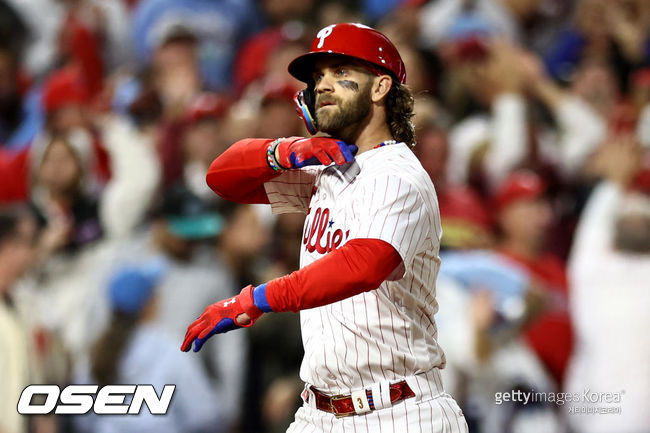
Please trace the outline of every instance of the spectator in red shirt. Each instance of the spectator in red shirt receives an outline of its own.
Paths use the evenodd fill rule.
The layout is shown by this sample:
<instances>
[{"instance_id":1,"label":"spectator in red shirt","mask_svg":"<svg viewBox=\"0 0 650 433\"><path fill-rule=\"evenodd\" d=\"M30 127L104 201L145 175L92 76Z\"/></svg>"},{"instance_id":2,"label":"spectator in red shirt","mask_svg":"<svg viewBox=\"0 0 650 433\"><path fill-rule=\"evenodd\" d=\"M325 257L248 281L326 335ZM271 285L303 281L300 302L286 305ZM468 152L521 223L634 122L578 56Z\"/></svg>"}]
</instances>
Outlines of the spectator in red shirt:
<instances>
[{"instance_id":1,"label":"spectator in red shirt","mask_svg":"<svg viewBox=\"0 0 650 433\"><path fill-rule=\"evenodd\" d=\"M567 279L565 265L555 256L544 251L545 236L553 217L549 202L544 198L545 186L541 178L532 171L515 171L505 180L497 190L494 197L496 215L501 237L497 250L504 256L527 269L546 291L548 296L546 310L524 330L526 339L557 383L561 384L572 347L572 331L566 303L567 291Z\"/></svg>"}]
</instances>

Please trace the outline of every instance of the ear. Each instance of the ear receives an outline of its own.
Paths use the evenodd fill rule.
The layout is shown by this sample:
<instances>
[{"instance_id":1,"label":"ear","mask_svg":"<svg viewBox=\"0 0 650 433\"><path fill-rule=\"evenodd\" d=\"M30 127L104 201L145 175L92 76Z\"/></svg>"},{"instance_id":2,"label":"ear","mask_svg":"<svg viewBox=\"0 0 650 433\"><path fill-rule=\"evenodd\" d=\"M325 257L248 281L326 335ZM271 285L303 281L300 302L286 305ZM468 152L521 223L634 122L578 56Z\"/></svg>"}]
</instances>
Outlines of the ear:
<instances>
[{"instance_id":1,"label":"ear","mask_svg":"<svg viewBox=\"0 0 650 433\"><path fill-rule=\"evenodd\" d=\"M382 76L375 77L371 92L371 99L373 103L378 102L385 98L389 92L391 88L393 80L389 75L380 75Z\"/></svg>"}]
</instances>

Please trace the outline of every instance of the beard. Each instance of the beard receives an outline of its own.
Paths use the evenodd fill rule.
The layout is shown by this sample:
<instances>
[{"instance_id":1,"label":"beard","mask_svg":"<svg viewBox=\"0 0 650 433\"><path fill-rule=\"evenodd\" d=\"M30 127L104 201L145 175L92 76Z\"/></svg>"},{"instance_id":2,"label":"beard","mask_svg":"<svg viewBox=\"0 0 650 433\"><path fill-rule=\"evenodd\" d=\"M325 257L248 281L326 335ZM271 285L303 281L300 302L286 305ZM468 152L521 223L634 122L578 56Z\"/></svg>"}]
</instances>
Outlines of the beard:
<instances>
[{"instance_id":1,"label":"beard","mask_svg":"<svg viewBox=\"0 0 650 433\"><path fill-rule=\"evenodd\" d=\"M339 137L340 133L344 130L355 124L360 124L369 115L371 107L370 93L371 91L371 83L366 83L366 85L358 92L354 98L344 102L340 98L329 95L318 95L316 105L317 107L323 100L336 104L328 107L336 107L334 108L324 108L316 109L316 119L319 130L335 137Z\"/></svg>"}]
</instances>

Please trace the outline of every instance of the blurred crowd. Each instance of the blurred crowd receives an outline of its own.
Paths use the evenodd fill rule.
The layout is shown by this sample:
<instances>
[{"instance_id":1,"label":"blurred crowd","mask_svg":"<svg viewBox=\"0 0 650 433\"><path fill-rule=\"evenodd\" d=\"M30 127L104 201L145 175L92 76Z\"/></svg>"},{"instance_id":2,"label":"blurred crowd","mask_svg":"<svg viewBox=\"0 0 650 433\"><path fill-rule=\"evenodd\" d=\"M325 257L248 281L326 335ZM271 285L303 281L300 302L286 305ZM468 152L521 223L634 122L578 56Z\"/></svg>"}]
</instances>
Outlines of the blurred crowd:
<instances>
[{"instance_id":1,"label":"blurred crowd","mask_svg":"<svg viewBox=\"0 0 650 433\"><path fill-rule=\"evenodd\" d=\"M264 206L227 203L204 184L210 162L239 138L307 136L291 98L303 86L285 70L291 59L307 51L317 30L335 22L362 22L381 30L397 45L407 68L407 83L415 95L416 154L435 184L442 218L442 264L437 286L437 337L446 355L445 386L463 408L472 432L633 433L650 431L650 123L650 2L639 0L0 0L0 433L113 432L284 432L301 400L298 372L302 351L297 314L266 315L257 327L220 336L197 355L178 351L187 326L210 303L298 268L304 215L272 215ZM22 389L30 383L127 383L178 384L169 416L18 416L15 408ZM619 402L495 401L495 394L511 392L585 392L623 393Z\"/></svg>"}]
</instances>

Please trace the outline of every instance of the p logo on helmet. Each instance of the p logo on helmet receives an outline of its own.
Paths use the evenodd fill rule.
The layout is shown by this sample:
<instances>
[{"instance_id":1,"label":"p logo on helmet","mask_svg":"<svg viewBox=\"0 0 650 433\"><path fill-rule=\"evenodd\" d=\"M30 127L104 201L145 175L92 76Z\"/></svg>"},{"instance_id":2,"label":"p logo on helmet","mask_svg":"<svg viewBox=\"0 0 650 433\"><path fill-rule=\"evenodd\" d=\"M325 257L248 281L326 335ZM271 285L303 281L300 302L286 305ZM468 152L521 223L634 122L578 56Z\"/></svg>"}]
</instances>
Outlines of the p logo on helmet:
<instances>
[{"instance_id":1,"label":"p logo on helmet","mask_svg":"<svg viewBox=\"0 0 650 433\"><path fill-rule=\"evenodd\" d=\"M316 38L320 40L317 46L317 48L322 48L325 38L326 38L331 35L332 31L335 26L336 25L330 25L320 30L317 35Z\"/></svg>"}]
</instances>

